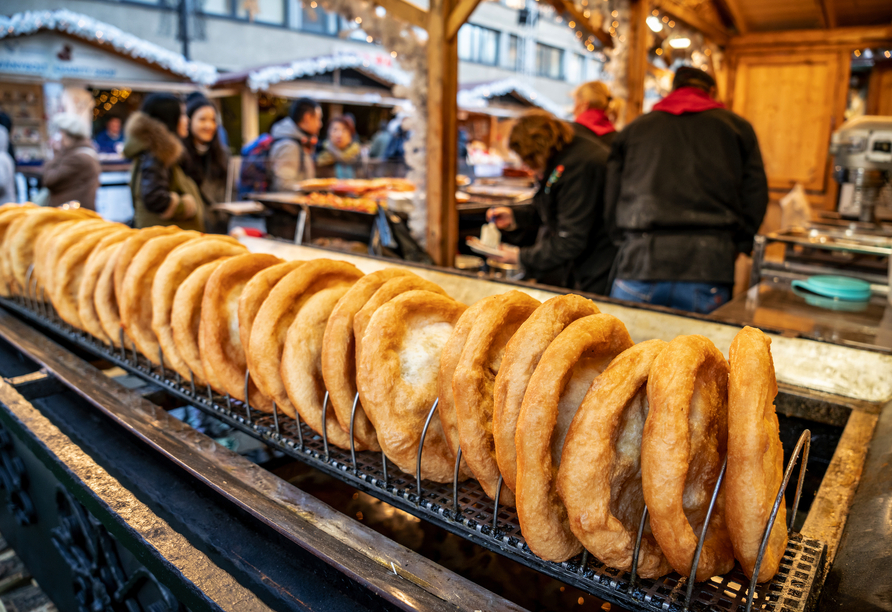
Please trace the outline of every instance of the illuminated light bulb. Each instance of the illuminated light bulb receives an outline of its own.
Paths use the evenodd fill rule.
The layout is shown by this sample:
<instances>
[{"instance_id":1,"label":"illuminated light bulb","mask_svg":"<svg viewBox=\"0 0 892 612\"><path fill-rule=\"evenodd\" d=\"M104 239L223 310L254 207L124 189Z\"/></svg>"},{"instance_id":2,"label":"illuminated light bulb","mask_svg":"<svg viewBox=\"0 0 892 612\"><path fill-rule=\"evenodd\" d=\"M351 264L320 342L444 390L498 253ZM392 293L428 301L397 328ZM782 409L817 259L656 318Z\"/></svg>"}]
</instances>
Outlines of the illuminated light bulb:
<instances>
[{"instance_id":1,"label":"illuminated light bulb","mask_svg":"<svg viewBox=\"0 0 892 612\"><path fill-rule=\"evenodd\" d=\"M668 23L669 19L669 18L665 16L662 18L662 22L664 23Z\"/></svg>"},{"instance_id":2,"label":"illuminated light bulb","mask_svg":"<svg viewBox=\"0 0 892 612\"><path fill-rule=\"evenodd\" d=\"M684 49L690 47L691 41L689 38L680 37L682 38L676 38L669 40L669 44L672 48L677 49Z\"/></svg>"},{"instance_id":3,"label":"illuminated light bulb","mask_svg":"<svg viewBox=\"0 0 892 612\"><path fill-rule=\"evenodd\" d=\"M656 55L660 56L661 54L662 56L663 52L662 48L657 48L655 51Z\"/></svg>"},{"instance_id":4,"label":"illuminated light bulb","mask_svg":"<svg viewBox=\"0 0 892 612\"><path fill-rule=\"evenodd\" d=\"M613 10L611 13L611 16L614 17L618 17L618 12L617 10Z\"/></svg>"},{"instance_id":5,"label":"illuminated light bulb","mask_svg":"<svg viewBox=\"0 0 892 612\"><path fill-rule=\"evenodd\" d=\"M373 37L371 36L367 36L366 40L368 43L372 43L373 41Z\"/></svg>"},{"instance_id":6,"label":"illuminated light bulb","mask_svg":"<svg viewBox=\"0 0 892 612\"><path fill-rule=\"evenodd\" d=\"M612 24L613 27L615 28L619 26L619 22L617 21L613 21Z\"/></svg>"},{"instance_id":7,"label":"illuminated light bulb","mask_svg":"<svg viewBox=\"0 0 892 612\"><path fill-rule=\"evenodd\" d=\"M888 58L892 57L892 52L891 52L887 50L887 51L884 52L884 56L887 58Z\"/></svg>"},{"instance_id":8,"label":"illuminated light bulb","mask_svg":"<svg viewBox=\"0 0 892 612\"><path fill-rule=\"evenodd\" d=\"M392 56L390 57L396 58L398 54L397 53L396 51L391 51L390 55Z\"/></svg>"},{"instance_id":9,"label":"illuminated light bulb","mask_svg":"<svg viewBox=\"0 0 892 612\"><path fill-rule=\"evenodd\" d=\"M571 28L575 28L575 24L576 25L574 21L570 21L568 24L569 27Z\"/></svg>"},{"instance_id":10,"label":"illuminated light bulb","mask_svg":"<svg viewBox=\"0 0 892 612\"><path fill-rule=\"evenodd\" d=\"M671 28L674 28L675 26L675 22L671 20L668 22L668 26Z\"/></svg>"},{"instance_id":11,"label":"illuminated light bulb","mask_svg":"<svg viewBox=\"0 0 892 612\"><path fill-rule=\"evenodd\" d=\"M646 22L649 28L654 32L660 32L663 28L662 24L657 16L651 16L647 17Z\"/></svg>"},{"instance_id":12,"label":"illuminated light bulb","mask_svg":"<svg viewBox=\"0 0 892 612\"><path fill-rule=\"evenodd\" d=\"M655 8L652 12L653 17L654 16L658 16L659 15L659 11L656 9Z\"/></svg>"},{"instance_id":13,"label":"illuminated light bulb","mask_svg":"<svg viewBox=\"0 0 892 612\"><path fill-rule=\"evenodd\" d=\"M355 21L357 24L361 24L362 23L362 19L361 17L357 17L356 16Z\"/></svg>"},{"instance_id":14,"label":"illuminated light bulb","mask_svg":"<svg viewBox=\"0 0 892 612\"><path fill-rule=\"evenodd\" d=\"M580 39L582 38L582 32L576 32L576 37Z\"/></svg>"},{"instance_id":15,"label":"illuminated light bulb","mask_svg":"<svg viewBox=\"0 0 892 612\"><path fill-rule=\"evenodd\" d=\"M861 53L861 51L860 50L856 50L855 49L854 54L856 57L860 57Z\"/></svg>"}]
</instances>

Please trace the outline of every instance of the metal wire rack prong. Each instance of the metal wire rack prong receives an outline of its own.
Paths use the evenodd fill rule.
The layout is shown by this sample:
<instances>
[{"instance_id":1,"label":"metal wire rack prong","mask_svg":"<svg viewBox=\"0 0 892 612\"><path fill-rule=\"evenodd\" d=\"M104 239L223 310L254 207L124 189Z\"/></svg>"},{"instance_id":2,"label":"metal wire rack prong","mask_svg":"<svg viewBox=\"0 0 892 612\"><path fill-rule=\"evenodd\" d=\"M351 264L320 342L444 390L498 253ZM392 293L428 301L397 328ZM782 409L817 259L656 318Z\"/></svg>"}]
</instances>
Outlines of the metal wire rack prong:
<instances>
[{"instance_id":1,"label":"metal wire rack prong","mask_svg":"<svg viewBox=\"0 0 892 612\"><path fill-rule=\"evenodd\" d=\"M327 389L324 396L322 408L321 423L323 443L324 453L326 462L330 460L329 444L327 438L327 410L329 399L329 393Z\"/></svg>"},{"instance_id":2,"label":"metal wire rack prong","mask_svg":"<svg viewBox=\"0 0 892 612\"><path fill-rule=\"evenodd\" d=\"M422 455L427 432L432 418L438 407L439 398L437 396L427 416L423 429L419 443L417 458L416 474L418 502L420 505L422 498L422 488L421 484L422 478L421 468L422 460Z\"/></svg>"},{"instance_id":3,"label":"metal wire rack prong","mask_svg":"<svg viewBox=\"0 0 892 612\"><path fill-rule=\"evenodd\" d=\"M780 506L783 502L786 489L801 451L803 458L800 469L798 481L788 528L788 534L793 528L803 485L810 447L811 432L807 429L802 432L787 464L783 479L767 522L758 554L755 563L747 597L746 612L751 612L757 584L757 580L769 539L775 523Z\"/></svg>"},{"instance_id":4,"label":"metal wire rack prong","mask_svg":"<svg viewBox=\"0 0 892 612\"><path fill-rule=\"evenodd\" d=\"M716 482L701 531L689 573L685 599L683 608L683 612L688 610L696 581L696 576L709 524L727 468L727 455L726 455Z\"/></svg>"},{"instance_id":5,"label":"metal wire rack prong","mask_svg":"<svg viewBox=\"0 0 892 612\"><path fill-rule=\"evenodd\" d=\"M454 517L457 521L460 516L459 500L458 499L459 484L460 466L462 458L462 450L460 445L457 452L454 469L453 492L453 503Z\"/></svg>"},{"instance_id":6,"label":"metal wire rack prong","mask_svg":"<svg viewBox=\"0 0 892 612\"><path fill-rule=\"evenodd\" d=\"M353 466L354 474L358 475L358 465L356 459L355 444L354 431L357 406L359 401L359 393L357 390L352 405L349 431L350 441L351 458Z\"/></svg>"},{"instance_id":7,"label":"metal wire rack prong","mask_svg":"<svg viewBox=\"0 0 892 612\"><path fill-rule=\"evenodd\" d=\"M252 420L251 411L249 400L249 388L250 374L246 367L244 382L244 403L246 411L247 419L247 424L252 424Z\"/></svg>"}]
</instances>

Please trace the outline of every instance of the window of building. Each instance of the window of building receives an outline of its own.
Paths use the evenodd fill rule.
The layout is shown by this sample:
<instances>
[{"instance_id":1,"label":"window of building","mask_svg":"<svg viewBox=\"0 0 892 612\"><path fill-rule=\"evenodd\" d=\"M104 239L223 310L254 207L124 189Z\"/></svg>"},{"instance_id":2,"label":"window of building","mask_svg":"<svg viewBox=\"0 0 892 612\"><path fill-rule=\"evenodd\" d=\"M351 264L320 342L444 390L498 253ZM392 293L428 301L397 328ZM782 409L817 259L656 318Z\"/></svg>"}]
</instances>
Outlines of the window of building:
<instances>
[{"instance_id":1,"label":"window of building","mask_svg":"<svg viewBox=\"0 0 892 612\"><path fill-rule=\"evenodd\" d=\"M458 51L459 59L472 62L489 65L498 65L499 32L471 24L465 24L460 28L458 36Z\"/></svg>"},{"instance_id":2,"label":"window of building","mask_svg":"<svg viewBox=\"0 0 892 612\"><path fill-rule=\"evenodd\" d=\"M517 35L510 34L508 50L507 64L506 67L516 71L521 71L523 66L523 43Z\"/></svg>"},{"instance_id":3,"label":"window of building","mask_svg":"<svg viewBox=\"0 0 892 612\"><path fill-rule=\"evenodd\" d=\"M539 43L537 43L536 66L536 72L538 76L556 79L562 79L563 75L563 71L562 67L564 50Z\"/></svg>"},{"instance_id":4,"label":"window of building","mask_svg":"<svg viewBox=\"0 0 892 612\"><path fill-rule=\"evenodd\" d=\"M232 15L232 7L231 0L200 0L197 4L199 11L204 14L230 16Z\"/></svg>"},{"instance_id":5,"label":"window of building","mask_svg":"<svg viewBox=\"0 0 892 612\"><path fill-rule=\"evenodd\" d=\"M577 84L582 82L586 79L585 68L585 60L582 55L575 53L570 53L568 57L566 80L570 83Z\"/></svg>"},{"instance_id":6,"label":"window of building","mask_svg":"<svg viewBox=\"0 0 892 612\"><path fill-rule=\"evenodd\" d=\"M285 0L255 0L256 4L256 11L253 16L253 20L257 22L283 25L285 21ZM237 16L242 19L249 19L249 15L243 2L239 2Z\"/></svg>"},{"instance_id":7,"label":"window of building","mask_svg":"<svg viewBox=\"0 0 892 612\"><path fill-rule=\"evenodd\" d=\"M315 1L310 3L305 3L302 10L301 30L315 33L333 35L337 34L337 21L329 19L329 14L325 11L317 6ZM334 22L334 27L331 26Z\"/></svg>"}]
</instances>

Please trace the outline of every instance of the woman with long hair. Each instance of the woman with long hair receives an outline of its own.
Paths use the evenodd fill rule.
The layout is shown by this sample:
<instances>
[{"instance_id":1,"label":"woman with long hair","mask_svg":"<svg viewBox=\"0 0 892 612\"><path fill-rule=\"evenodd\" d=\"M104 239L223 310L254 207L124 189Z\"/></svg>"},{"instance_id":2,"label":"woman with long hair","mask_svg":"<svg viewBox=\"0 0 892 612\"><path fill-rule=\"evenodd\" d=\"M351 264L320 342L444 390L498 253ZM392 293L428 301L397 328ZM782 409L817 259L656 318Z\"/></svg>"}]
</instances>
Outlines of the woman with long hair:
<instances>
[{"instance_id":1,"label":"woman with long hair","mask_svg":"<svg viewBox=\"0 0 892 612\"><path fill-rule=\"evenodd\" d=\"M176 225L182 228L204 231L204 205L197 185L183 170L180 164L184 149L181 139L188 135L187 119L180 99L170 93L153 93L146 97L139 111L132 115L126 124L124 156L133 160L130 183L134 207L134 226L140 228L158 225Z\"/></svg>"}]
</instances>

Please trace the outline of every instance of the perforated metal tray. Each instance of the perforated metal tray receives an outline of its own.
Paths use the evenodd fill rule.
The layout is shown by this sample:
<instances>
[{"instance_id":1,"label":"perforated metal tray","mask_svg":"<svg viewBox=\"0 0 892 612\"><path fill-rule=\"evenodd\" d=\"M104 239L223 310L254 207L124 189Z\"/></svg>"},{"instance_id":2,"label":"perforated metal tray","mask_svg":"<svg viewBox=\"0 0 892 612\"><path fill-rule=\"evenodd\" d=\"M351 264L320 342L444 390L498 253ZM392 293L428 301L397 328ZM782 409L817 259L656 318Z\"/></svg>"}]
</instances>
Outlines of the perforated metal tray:
<instances>
[{"instance_id":1,"label":"perforated metal tray","mask_svg":"<svg viewBox=\"0 0 892 612\"><path fill-rule=\"evenodd\" d=\"M394 506L487 548L598 597L628 609L641 611L684 610L687 579L675 573L653 580L639 578L633 582L630 573L607 567L585 553L561 564L545 561L533 554L524 541L515 508L500 506L494 523L495 504L486 495L475 480L461 482L456 495L453 486L422 480L419 498L416 478L403 473L377 453L357 451L354 462L351 452L330 445L306 425L279 413L272 415L249 408L237 400L211 393L210 389L197 389L168 370L153 365L134 351L115 350L61 321L50 306L26 300L17 301L0 298L0 304L36 325L60 335L73 344L159 386L174 395L289 456L300 460ZM814 588L824 560L825 544L792 533L778 573L773 580L757 586L752 609L788 612L811 609ZM695 585L687 610L744 612L750 582L738 566L732 572Z\"/></svg>"}]
</instances>

